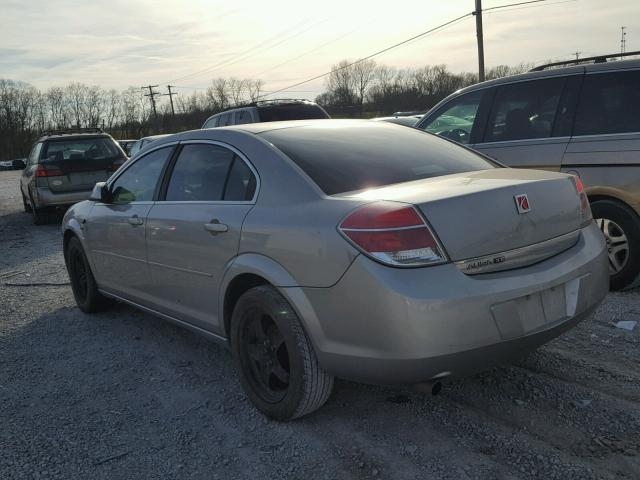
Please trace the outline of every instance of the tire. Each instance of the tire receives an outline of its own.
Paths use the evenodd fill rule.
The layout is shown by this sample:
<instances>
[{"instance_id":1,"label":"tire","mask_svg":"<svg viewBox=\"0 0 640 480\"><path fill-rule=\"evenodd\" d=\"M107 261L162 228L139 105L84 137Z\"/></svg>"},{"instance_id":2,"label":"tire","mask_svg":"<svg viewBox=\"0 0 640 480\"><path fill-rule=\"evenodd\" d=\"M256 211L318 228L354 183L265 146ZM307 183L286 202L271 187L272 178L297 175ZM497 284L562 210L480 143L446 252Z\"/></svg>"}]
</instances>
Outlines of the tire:
<instances>
[{"instance_id":1,"label":"tire","mask_svg":"<svg viewBox=\"0 0 640 480\"><path fill-rule=\"evenodd\" d=\"M91 271L90 266L78 237L73 236L69 241L65 253L65 261L71 284L74 297L79 309L86 313L93 313L104 309L110 305L111 301L99 293L95 279Z\"/></svg>"},{"instance_id":2,"label":"tire","mask_svg":"<svg viewBox=\"0 0 640 480\"><path fill-rule=\"evenodd\" d=\"M29 200L30 198L30 211L34 225L38 226L43 225L48 223L50 218L48 212L46 208L37 207L37 206L33 199L33 197L30 193Z\"/></svg>"},{"instance_id":3,"label":"tire","mask_svg":"<svg viewBox=\"0 0 640 480\"><path fill-rule=\"evenodd\" d=\"M235 366L239 373L241 384L252 403L269 418L282 421L302 417L321 407L329 399L335 379L321 368L312 345L292 307L275 288L263 285L250 289L240 297L233 311L230 328L231 348Z\"/></svg>"},{"instance_id":4,"label":"tire","mask_svg":"<svg viewBox=\"0 0 640 480\"><path fill-rule=\"evenodd\" d=\"M609 257L610 273L610 290L622 290L637 285L640 278L640 220L635 212L625 205L614 200L595 200L591 205L594 219L605 235Z\"/></svg>"},{"instance_id":5,"label":"tire","mask_svg":"<svg viewBox=\"0 0 640 480\"><path fill-rule=\"evenodd\" d=\"M25 213L30 213L32 212L32 208L30 204L27 202L26 198L23 193L21 193L24 210Z\"/></svg>"}]
</instances>

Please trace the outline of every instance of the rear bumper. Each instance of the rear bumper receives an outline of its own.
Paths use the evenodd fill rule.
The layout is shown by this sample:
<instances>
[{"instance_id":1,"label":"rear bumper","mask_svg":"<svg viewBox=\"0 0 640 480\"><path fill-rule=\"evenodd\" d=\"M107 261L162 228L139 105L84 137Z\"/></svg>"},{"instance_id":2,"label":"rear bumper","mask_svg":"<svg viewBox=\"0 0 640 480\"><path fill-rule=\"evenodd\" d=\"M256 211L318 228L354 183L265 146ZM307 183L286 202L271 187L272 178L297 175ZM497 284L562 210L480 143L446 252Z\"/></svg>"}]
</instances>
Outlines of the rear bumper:
<instances>
[{"instance_id":1,"label":"rear bumper","mask_svg":"<svg viewBox=\"0 0 640 480\"><path fill-rule=\"evenodd\" d=\"M385 267L361 255L357 258L337 284L330 288L283 288L283 292L297 308L314 344L320 362L326 370L339 377L374 383L414 383L444 376L468 374L504 362L536 348L588 317L607 294L609 277L604 241L600 231L593 224L581 231L580 238L574 247L552 258L531 266L508 271L469 276L462 273L452 264L426 268L402 269Z\"/></svg>"},{"instance_id":2,"label":"rear bumper","mask_svg":"<svg viewBox=\"0 0 640 480\"><path fill-rule=\"evenodd\" d=\"M54 206L67 206L86 200L90 197L92 190L85 190L56 193L47 188L37 187L34 191L36 198L34 199L38 208Z\"/></svg>"}]
</instances>

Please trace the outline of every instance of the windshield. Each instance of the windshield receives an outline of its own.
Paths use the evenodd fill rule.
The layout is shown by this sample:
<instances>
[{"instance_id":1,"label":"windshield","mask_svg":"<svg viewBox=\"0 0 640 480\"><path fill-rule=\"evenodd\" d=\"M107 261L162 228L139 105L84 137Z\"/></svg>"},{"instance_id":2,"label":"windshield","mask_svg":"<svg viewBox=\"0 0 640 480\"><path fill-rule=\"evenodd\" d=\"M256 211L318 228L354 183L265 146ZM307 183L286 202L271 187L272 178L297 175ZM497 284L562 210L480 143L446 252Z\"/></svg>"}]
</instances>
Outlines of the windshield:
<instances>
[{"instance_id":1,"label":"windshield","mask_svg":"<svg viewBox=\"0 0 640 480\"><path fill-rule=\"evenodd\" d=\"M99 160L110 160L123 156L113 140L103 137L88 138L80 138L65 140L57 140L45 142L41 159L41 163L56 162L67 160L82 160L86 161Z\"/></svg>"}]
</instances>

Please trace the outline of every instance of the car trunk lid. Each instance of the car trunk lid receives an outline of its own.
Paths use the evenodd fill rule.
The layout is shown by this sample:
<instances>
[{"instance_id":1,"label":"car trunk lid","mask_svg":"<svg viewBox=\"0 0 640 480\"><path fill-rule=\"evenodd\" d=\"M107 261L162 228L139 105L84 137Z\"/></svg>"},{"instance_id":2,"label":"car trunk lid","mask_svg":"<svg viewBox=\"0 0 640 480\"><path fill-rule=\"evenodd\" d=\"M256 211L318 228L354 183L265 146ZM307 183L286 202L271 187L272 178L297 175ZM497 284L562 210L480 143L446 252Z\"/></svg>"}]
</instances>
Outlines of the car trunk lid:
<instances>
[{"instance_id":1,"label":"car trunk lid","mask_svg":"<svg viewBox=\"0 0 640 480\"><path fill-rule=\"evenodd\" d=\"M431 225L452 261L459 261L518 249L559 237L579 229L581 222L581 212L580 199L570 176L549 172L529 170L499 168L444 176L387 186L349 194L345 196L369 200L382 200L404 202L417 206ZM517 199L525 195L528 205L517 206ZM562 248L567 248L565 241Z\"/></svg>"}]
</instances>

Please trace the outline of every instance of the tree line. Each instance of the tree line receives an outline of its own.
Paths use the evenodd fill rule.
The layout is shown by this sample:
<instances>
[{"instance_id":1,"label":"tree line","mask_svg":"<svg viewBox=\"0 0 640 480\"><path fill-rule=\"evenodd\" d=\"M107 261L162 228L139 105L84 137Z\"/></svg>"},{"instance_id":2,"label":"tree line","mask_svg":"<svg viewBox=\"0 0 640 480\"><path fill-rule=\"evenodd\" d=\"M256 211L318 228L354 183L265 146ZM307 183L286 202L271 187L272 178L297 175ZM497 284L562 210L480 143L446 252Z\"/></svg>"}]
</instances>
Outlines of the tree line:
<instances>
[{"instance_id":1,"label":"tree line","mask_svg":"<svg viewBox=\"0 0 640 480\"><path fill-rule=\"evenodd\" d=\"M17 158L26 156L33 141L46 130L76 127L101 127L116 138L139 138L150 134L167 133L199 128L208 116L233 106L257 100L265 96L263 80L239 78L214 78L208 87L188 94L182 91L174 98L174 112L167 101L159 101L155 115L143 89L132 87L120 91L74 82L62 87L56 86L40 90L24 82L0 78L0 160ZM333 117L369 117L389 114L401 110L425 111L454 91L477 82L477 73L451 73L445 65L429 65L419 68L400 69L379 64L372 60L354 63L344 60L334 66L325 81L324 90L316 99ZM486 74L487 80L528 70L530 66L523 64L514 67L500 66L490 69Z\"/></svg>"}]
</instances>

